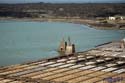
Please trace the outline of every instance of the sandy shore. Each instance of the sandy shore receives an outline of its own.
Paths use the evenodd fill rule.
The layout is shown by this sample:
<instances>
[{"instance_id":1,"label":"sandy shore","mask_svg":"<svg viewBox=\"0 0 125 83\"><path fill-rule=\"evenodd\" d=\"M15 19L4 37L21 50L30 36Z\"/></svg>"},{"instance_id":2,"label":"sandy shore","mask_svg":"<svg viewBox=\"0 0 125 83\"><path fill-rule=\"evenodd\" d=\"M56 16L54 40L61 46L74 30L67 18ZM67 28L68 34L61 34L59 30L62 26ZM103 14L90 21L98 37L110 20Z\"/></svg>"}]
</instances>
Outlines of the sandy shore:
<instances>
[{"instance_id":1,"label":"sandy shore","mask_svg":"<svg viewBox=\"0 0 125 83\"><path fill-rule=\"evenodd\" d=\"M79 24L83 24L90 27L90 28L101 29L106 30L104 29L109 30L115 29L118 30L125 30L125 23L120 24L116 24L104 23L99 23L98 20L83 19L75 18L20 18L6 17L0 17L0 20L5 20L20 21L29 21L44 22L65 22Z\"/></svg>"}]
</instances>

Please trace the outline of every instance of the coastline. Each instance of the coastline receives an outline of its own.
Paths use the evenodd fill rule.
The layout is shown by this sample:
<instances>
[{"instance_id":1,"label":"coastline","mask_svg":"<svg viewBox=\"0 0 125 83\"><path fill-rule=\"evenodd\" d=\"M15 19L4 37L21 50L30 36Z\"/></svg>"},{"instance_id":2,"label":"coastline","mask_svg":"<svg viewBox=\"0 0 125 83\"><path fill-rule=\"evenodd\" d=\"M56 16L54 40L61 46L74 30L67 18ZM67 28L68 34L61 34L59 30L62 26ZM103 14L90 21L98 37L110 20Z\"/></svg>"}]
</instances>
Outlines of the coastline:
<instances>
[{"instance_id":1,"label":"coastline","mask_svg":"<svg viewBox=\"0 0 125 83\"><path fill-rule=\"evenodd\" d=\"M121 48L118 47L120 42L113 42L111 43L97 47L97 48L86 51L78 52L77 53L65 56L59 56L51 58L34 61L21 64L17 64L8 66L0 67L0 78L1 78L0 82L3 83L11 82L12 83L21 83L28 82L33 83L37 82L44 83L69 83L69 82L73 83L77 83L81 81L87 83L97 83L95 82L102 83L106 81L107 80L103 80L109 78L109 76L114 79L115 76L125 78L125 68L124 70L125 63L124 58L125 60L125 50ZM124 80L120 80L117 82L124 83ZM87 75L89 77L86 79ZM82 79L79 79L80 78ZM85 79L87 80L84 80Z\"/></svg>"},{"instance_id":2,"label":"coastline","mask_svg":"<svg viewBox=\"0 0 125 83\"><path fill-rule=\"evenodd\" d=\"M64 22L77 24L81 24L91 27L89 28L93 28L101 30L125 30L125 23L121 24L123 25L117 24L115 24L111 23L113 24L107 23L99 23L98 20L92 19L87 19L73 18L20 18L6 17L0 17L0 20L4 20L15 21L24 21L28 22L26 21L31 22L29 21L33 22L31 21L40 22Z\"/></svg>"}]
</instances>

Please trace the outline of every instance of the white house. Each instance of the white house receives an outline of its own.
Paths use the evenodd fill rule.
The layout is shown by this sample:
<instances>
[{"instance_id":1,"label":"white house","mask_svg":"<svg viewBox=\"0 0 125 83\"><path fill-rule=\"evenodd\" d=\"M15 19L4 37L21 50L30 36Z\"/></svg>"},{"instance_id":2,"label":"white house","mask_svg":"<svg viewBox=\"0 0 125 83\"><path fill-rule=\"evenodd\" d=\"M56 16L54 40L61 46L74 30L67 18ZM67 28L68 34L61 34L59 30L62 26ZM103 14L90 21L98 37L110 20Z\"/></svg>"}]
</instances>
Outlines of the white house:
<instances>
[{"instance_id":1,"label":"white house","mask_svg":"<svg viewBox=\"0 0 125 83\"><path fill-rule=\"evenodd\" d=\"M116 20L116 17L109 17L109 20Z\"/></svg>"},{"instance_id":2,"label":"white house","mask_svg":"<svg viewBox=\"0 0 125 83\"><path fill-rule=\"evenodd\" d=\"M125 19L121 16L120 19L123 20Z\"/></svg>"},{"instance_id":3,"label":"white house","mask_svg":"<svg viewBox=\"0 0 125 83\"><path fill-rule=\"evenodd\" d=\"M123 20L125 19L121 16L117 16L113 17L114 16L109 16L109 20Z\"/></svg>"}]
</instances>

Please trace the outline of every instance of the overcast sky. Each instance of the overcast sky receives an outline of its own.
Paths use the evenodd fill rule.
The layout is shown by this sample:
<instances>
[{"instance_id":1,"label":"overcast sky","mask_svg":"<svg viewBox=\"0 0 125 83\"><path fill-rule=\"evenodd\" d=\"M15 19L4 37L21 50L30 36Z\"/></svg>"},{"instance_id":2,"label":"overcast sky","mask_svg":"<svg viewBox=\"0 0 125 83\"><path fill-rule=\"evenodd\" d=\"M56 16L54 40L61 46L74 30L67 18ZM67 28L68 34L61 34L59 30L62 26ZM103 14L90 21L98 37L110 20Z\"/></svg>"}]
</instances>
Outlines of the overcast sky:
<instances>
[{"instance_id":1,"label":"overcast sky","mask_svg":"<svg viewBox=\"0 0 125 83\"><path fill-rule=\"evenodd\" d=\"M45 2L58 3L79 3L84 2L82 3L87 2L91 2L89 3L97 2L99 3L102 2L117 3L119 3L119 2L121 3L125 3L125 0L0 0L0 3L22 3L35 2Z\"/></svg>"}]
</instances>

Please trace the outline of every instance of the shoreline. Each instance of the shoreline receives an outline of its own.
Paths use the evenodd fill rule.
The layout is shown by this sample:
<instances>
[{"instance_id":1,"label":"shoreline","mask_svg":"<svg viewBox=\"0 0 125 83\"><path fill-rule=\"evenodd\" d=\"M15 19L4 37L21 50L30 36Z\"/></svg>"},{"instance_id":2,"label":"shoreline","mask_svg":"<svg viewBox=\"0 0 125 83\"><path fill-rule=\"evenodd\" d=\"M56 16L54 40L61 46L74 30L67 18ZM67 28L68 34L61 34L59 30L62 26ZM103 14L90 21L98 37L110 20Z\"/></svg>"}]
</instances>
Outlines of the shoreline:
<instances>
[{"instance_id":1,"label":"shoreline","mask_svg":"<svg viewBox=\"0 0 125 83\"><path fill-rule=\"evenodd\" d=\"M78 53L65 56L60 56L52 58L39 60L31 62L24 63L22 64L18 64L2 67L0 67L0 75L1 79L0 82L2 83L11 82L15 83L15 81L18 82L28 82L35 83L33 82L48 83L69 83L69 82L73 83L77 83L81 81L87 83L97 83L95 82L101 83L105 82L104 78L109 78L109 75L113 78L117 76L118 77L124 77L125 79L125 68L124 70L125 62L125 49L120 48L118 47L120 42L113 42L105 45L101 46L100 46L97 48L86 51L82 52L84 51ZM117 82L124 83L124 80L121 80ZM89 77L86 79L87 75ZM74 77L75 75L75 79ZM80 77L81 79L79 79ZM82 75L82 78L81 77ZM85 79L87 80L84 80Z\"/></svg>"},{"instance_id":2,"label":"shoreline","mask_svg":"<svg viewBox=\"0 0 125 83\"><path fill-rule=\"evenodd\" d=\"M96 20L87 19L73 18L20 18L6 17L0 17L0 20L4 20L15 21L20 21L33 22L33 21L36 22L64 22L68 23L81 24L88 26L88 27L100 30L125 30L125 26L124 22L123 25L117 24L104 23L100 23Z\"/></svg>"}]
</instances>

